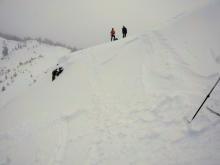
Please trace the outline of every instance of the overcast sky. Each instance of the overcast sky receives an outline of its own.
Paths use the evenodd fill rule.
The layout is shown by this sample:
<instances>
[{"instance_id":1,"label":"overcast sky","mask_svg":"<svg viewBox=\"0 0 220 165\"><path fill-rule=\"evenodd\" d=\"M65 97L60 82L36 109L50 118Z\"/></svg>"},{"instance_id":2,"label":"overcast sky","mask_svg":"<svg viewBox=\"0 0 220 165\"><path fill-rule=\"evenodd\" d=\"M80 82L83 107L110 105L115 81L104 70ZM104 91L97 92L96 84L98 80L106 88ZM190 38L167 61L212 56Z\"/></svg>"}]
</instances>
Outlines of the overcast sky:
<instances>
[{"instance_id":1,"label":"overcast sky","mask_svg":"<svg viewBox=\"0 0 220 165\"><path fill-rule=\"evenodd\" d=\"M20 36L45 37L71 45L79 47L86 47L109 41L109 34L111 27L115 27L118 39L121 37L121 28L124 24L128 29L128 35L139 34L168 24L178 17L205 5L211 0L0 0L0 32L8 33Z\"/></svg>"}]
</instances>

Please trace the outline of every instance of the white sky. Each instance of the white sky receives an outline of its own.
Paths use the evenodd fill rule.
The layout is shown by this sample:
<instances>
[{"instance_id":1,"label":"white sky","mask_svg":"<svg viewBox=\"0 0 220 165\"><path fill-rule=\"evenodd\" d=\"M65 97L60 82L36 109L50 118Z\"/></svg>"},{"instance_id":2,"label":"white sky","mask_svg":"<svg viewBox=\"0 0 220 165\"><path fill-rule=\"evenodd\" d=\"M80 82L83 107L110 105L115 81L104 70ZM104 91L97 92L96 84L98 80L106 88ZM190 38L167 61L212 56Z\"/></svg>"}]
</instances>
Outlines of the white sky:
<instances>
[{"instance_id":1,"label":"white sky","mask_svg":"<svg viewBox=\"0 0 220 165\"><path fill-rule=\"evenodd\" d=\"M174 17L180 14L189 12L203 6L213 0L0 0L0 31L3 32L13 34L20 36L45 37L68 44L79 47L86 47L109 41L109 32L111 27L115 27L118 39L121 37L121 28L124 24L128 29L128 35L142 33L148 30L158 28L172 21Z\"/></svg>"}]
</instances>

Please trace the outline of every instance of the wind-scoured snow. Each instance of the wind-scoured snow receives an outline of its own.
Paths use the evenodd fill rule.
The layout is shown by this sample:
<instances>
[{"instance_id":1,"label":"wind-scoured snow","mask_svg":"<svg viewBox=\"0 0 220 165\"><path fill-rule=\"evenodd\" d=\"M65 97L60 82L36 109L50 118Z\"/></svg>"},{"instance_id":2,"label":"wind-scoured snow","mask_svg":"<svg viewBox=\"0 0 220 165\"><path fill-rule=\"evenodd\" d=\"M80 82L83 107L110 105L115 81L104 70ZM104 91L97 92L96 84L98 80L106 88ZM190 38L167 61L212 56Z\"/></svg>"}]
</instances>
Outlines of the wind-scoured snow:
<instances>
[{"instance_id":1,"label":"wind-scoured snow","mask_svg":"<svg viewBox=\"0 0 220 165\"><path fill-rule=\"evenodd\" d=\"M183 22L183 31L191 37L185 39L171 28L147 33L139 36L132 36L125 39L82 50L62 57L59 61L64 67L64 71L55 81L51 83L51 72L45 73L40 81L36 83L28 90L5 106L0 109L0 165L68 165L72 164L81 165L113 165L117 164L124 165L156 165L160 164L173 165L218 165L220 161L220 117L215 114L220 112L220 85L219 83L211 96L192 123L188 123L220 75L220 64L217 59L220 52L216 46L220 30L213 31L208 28L204 30L207 36L214 36L205 47L206 39L199 35L199 42L195 42L191 28L187 28L189 24ZM207 9L220 14L217 5L213 4L189 16L184 20L192 20L197 14L203 19ZM201 46L205 52L199 54ZM184 42L191 43L184 46ZM213 53L208 50L215 52L215 59ZM210 109L217 113L211 113Z\"/></svg>"}]
</instances>

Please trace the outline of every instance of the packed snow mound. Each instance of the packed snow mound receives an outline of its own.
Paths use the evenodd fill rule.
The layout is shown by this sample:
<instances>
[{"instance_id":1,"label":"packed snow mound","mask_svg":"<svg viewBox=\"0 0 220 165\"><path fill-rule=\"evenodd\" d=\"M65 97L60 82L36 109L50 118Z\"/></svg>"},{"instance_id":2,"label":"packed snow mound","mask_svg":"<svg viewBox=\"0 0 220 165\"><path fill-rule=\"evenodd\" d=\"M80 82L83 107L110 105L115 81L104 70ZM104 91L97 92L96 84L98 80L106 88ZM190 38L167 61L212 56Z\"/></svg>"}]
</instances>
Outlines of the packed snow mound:
<instances>
[{"instance_id":1,"label":"packed snow mound","mask_svg":"<svg viewBox=\"0 0 220 165\"><path fill-rule=\"evenodd\" d=\"M71 51L65 48L52 46L45 44L39 42L34 40L29 40L25 42L14 41L0 38L0 107L8 103L12 99L19 95L39 80L40 80L45 73L49 72L56 66L58 59L59 59ZM8 51L4 53L4 50Z\"/></svg>"},{"instance_id":2,"label":"packed snow mound","mask_svg":"<svg viewBox=\"0 0 220 165\"><path fill-rule=\"evenodd\" d=\"M67 165L72 164L89 165L94 164L98 165L129 164L140 165L144 164L157 165L162 163L172 165L205 165L209 164L218 165L220 161L219 139L220 131L220 119L218 115L220 107L220 83L216 88L211 96L193 122L189 124L187 120L190 120L201 103L219 77L220 65L210 52L201 54L182 53L182 39L174 40L175 34L167 30L150 32L143 35L130 37L114 42L101 45L63 56L59 61L64 66L64 71L55 81L51 82L51 73L46 73L39 82L34 84L31 89L15 99L0 109L0 164L9 165L21 165L25 164L38 165ZM186 46L196 51L197 46L204 41L201 36L201 42ZM213 39L213 43L204 48L210 50L217 40ZM213 31L206 31L207 33L211 35ZM192 42L190 37L187 42ZM190 28L187 33L191 33Z\"/></svg>"}]
</instances>

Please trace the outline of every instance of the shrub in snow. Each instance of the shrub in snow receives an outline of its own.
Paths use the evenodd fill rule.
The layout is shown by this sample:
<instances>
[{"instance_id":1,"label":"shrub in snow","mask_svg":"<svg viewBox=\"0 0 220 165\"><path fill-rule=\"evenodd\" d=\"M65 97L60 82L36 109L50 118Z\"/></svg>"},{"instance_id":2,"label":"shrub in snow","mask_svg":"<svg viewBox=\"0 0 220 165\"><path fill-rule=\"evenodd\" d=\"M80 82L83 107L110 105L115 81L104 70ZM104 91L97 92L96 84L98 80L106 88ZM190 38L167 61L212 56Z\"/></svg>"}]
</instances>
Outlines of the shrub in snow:
<instances>
[{"instance_id":1,"label":"shrub in snow","mask_svg":"<svg viewBox=\"0 0 220 165\"><path fill-rule=\"evenodd\" d=\"M1 90L2 92L6 90L7 89L3 86Z\"/></svg>"},{"instance_id":2,"label":"shrub in snow","mask_svg":"<svg viewBox=\"0 0 220 165\"><path fill-rule=\"evenodd\" d=\"M8 55L8 50L7 46L4 46L2 52L2 53L4 57Z\"/></svg>"},{"instance_id":3,"label":"shrub in snow","mask_svg":"<svg viewBox=\"0 0 220 165\"><path fill-rule=\"evenodd\" d=\"M17 73L15 72L13 75L13 77L17 77Z\"/></svg>"}]
</instances>

